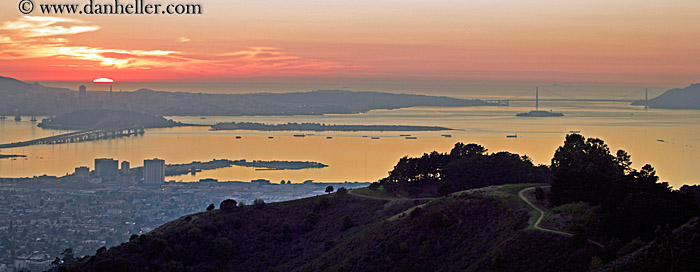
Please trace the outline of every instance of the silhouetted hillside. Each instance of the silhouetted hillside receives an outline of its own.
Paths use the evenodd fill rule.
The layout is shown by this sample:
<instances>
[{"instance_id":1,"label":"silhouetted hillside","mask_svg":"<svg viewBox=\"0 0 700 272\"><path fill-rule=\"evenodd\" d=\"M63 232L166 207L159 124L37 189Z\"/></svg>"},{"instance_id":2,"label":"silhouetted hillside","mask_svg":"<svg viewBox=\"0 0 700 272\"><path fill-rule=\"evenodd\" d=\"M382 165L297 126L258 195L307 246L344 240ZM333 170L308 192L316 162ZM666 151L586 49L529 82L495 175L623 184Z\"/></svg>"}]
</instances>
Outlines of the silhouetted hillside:
<instances>
[{"instance_id":1,"label":"silhouetted hillside","mask_svg":"<svg viewBox=\"0 0 700 272\"><path fill-rule=\"evenodd\" d=\"M26 83L12 78L4 77L0 76L0 111L0 115L9 115L14 114L16 109L20 114L27 115L51 115L59 113L63 113L71 111L71 105L66 104L69 100L71 93L77 93L67 89L47 87L41 85L37 83L33 84Z\"/></svg>"},{"instance_id":2,"label":"silhouetted hillside","mask_svg":"<svg viewBox=\"0 0 700 272\"><path fill-rule=\"evenodd\" d=\"M142 127L145 128L170 127L178 125L178 123L171 120L167 120L162 117L138 112L118 110L109 110L102 109L98 110L83 110L57 116L44 119L37 125L42 128L63 129L79 130L90 129L110 129Z\"/></svg>"},{"instance_id":3,"label":"silhouetted hillside","mask_svg":"<svg viewBox=\"0 0 700 272\"><path fill-rule=\"evenodd\" d=\"M574 248L569 237L527 229L530 214L514 194L521 187L504 187L458 194L433 200L400 216L396 215L425 201L377 199L341 193L279 203L238 207L228 205L224 208L183 217L160 227L150 233L137 237L126 243L82 260L68 271L503 271L586 271L595 248Z\"/></svg>"},{"instance_id":4,"label":"silhouetted hillside","mask_svg":"<svg viewBox=\"0 0 700 272\"><path fill-rule=\"evenodd\" d=\"M673 271L680 272L693 272L700 271L700 227L700 218L697 217L692 219L687 223L672 231L667 228L658 228L655 240L649 244L632 253L622 257L608 265L600 271L640 271L669 272Z\"/></svg>"},{"instance_id":5,"label":"silhouetted hillside","mask_svg":"<svg viewBox=\"0 0 700 272\"><path fill-rule=\"evenodd\" d=\"M700 109L700 83L696 83L684 88L672 89L653 99L649 99L648 104L650 108L675 109ZM637 100L632 103L632 105L645 105L645 100Z\"/></svg>"},{"instance_id":6,"label":"silhouetted hillside","mask_svg":"<svg viewBox=\"0 0 700 272\"><path fill-rule=\"evenodd\" d=\"M418 106L452 107L461 106L484 106L486 102L479 100L469 100L438 96L399 94L372 92L359 92L339 90L324 90L308 92L280 93L220 94L152 91L145 88L132 92L122 92L88 91L86 97L81 98L76 91L28 84L14 79L0 77L0 94L4 98L0 103L0 114L11 115L17 110L24 115L56 115L71 112L77 109L105 109L128 110L164 116L184 116L201 115L234 116L267 115L307 115L360 113L376 109L393 109Z\"/></svg>"},{"instance_id":7,"label":"silhouetted hillside","mask_svg":"<svg viewBox=\"0 0 700 272\"><path fill-rule=\"evenodd\" d=\"M607 264L619 271L696 271L698 260L687 260L696 256L700 243L698 218L700 209L691 195L674 190L658 179L652 166L647 164L638 170L631 167L631 156L621 149L613 155L602 140L571 133L555 153L551 166L534 166L526 156L504 152L489 154L481 145L457 143L449 153L431 152L417 158L402 158L387 178L364 189L349 191L342 188L333 194L268 205L258 201L252 206L237 207L234 200L226 200L220 204L221 208L183 217L111 249L99 249L95 256L83 258L68 271L586 271L599 269ZM551 183L491 185L551 178ZM538 207L528 202L527 191L532 191ZM537 222L548 215L548 224L543 228ZM441 197L405 198L409 197L442 195Z\"/></svg>"}]
</instances>

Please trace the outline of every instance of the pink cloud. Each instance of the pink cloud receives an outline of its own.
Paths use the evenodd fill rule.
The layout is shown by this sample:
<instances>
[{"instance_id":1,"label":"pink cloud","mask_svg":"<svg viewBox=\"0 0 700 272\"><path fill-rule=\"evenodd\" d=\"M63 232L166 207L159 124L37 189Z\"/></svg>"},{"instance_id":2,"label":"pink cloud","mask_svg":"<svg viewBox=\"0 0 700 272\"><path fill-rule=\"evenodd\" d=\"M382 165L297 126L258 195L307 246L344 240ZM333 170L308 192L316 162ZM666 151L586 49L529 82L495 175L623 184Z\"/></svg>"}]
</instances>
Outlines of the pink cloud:
<instances>
[{"instance_id":1,"label":"pink cloud","mask_svg":"<svg viewBox=\"0 0 700 272\"><path fill-rule=\"evenodd\" d=\"M251 47L223 53L202 53L163 49L139 50L115 49L74 44L70 36L97 31L101 28L83 20L51 17L25 16L16 20L3 23L0 27L0 60L40 63L44 66L80 69L88 67L139 70L157 70L166 73L184 74L188 73L201 75L230 77L272 75L321 74L337 71L359 70L367 67L349 65L334 61L304 58L285 52L281 48L263 46ZM180 43L190 42L189 38L182 37L175 39Z\"/></svg>"}]
</instances>

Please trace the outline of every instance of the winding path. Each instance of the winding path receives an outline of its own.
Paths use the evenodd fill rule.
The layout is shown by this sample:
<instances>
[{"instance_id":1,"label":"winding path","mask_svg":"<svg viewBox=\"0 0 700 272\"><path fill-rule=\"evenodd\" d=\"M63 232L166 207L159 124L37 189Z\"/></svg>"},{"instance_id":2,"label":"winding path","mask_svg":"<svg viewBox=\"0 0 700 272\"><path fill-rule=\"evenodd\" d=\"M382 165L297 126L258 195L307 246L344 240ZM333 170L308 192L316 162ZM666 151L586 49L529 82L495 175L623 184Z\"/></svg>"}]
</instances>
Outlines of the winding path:
<instances>
[{"instance_id":1,"label":"winding path","mask_svg":"<svg viewBox=\"0 0 700 272\"><path fill-rule=\"evenodd\" d=\"M537 206L532 203L525 195L526 192L533 190L537 187L529 187L524 189L523 189L518 192L518 196L526 203L536 211L540 214L539 215L533 224L530 225L529 228L541 231L549 232L567 236L571 237L573 234L556 230L544 228L540 226L540 224L544 217L545 212ZM590 239L587 239L588 242L593 244L601 248L604 248L604 246L597 242ZM543 188L550 186L542 186Z\"/></svg>"}]
</instances>

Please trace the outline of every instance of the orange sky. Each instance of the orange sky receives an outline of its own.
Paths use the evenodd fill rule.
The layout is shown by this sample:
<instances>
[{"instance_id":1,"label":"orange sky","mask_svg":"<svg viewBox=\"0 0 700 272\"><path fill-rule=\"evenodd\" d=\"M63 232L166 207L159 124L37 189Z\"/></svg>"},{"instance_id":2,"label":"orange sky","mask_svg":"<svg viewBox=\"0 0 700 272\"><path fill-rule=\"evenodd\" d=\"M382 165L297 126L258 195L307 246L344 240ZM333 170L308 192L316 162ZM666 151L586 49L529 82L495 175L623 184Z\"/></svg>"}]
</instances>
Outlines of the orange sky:
<instances>
[{"instance_id":1,"label":"orange sky","mask_svg":"<svg viewBox=\"0 0 700 272\"><path fill-rule=\"evenodd\" d=\"M613 1L591 0L544 1L540 0L459 0L433 1L411 0L397 1L272 0L260 1L199 0L203 9L203 15L42 15L38 7L28 17L20 13L15 0L0 2L0 74L25 80L48 81L62 80L81 81L106 76L122 81L230 81L253 78L264 81L282 78L415 78L511 81L681 85L700 81L700 0L619 0ZM35 5L50 3L87 3L87 0L34 0ZM179 0L150 0L149 3L177 4ZM196 4L197 0L179 1Z\"/></svg>"}]
</instances>

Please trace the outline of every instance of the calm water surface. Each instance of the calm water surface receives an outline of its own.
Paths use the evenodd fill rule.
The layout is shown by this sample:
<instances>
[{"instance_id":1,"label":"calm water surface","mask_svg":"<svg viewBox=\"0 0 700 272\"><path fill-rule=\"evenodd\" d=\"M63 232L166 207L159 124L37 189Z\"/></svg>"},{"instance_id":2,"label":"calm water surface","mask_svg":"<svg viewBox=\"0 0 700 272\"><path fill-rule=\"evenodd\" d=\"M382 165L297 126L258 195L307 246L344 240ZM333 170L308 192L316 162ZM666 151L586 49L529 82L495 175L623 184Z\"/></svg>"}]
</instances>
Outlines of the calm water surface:
<instances>
[{"instance_id":1,"label":"calm water surface","mask_svg":"<svg viewBox=\"0 0 700 272\"><path fill-rule=\"evenodd\" d=\"M25 154L28 158L0 159L0 177L20 177L40 175L62 175L73 172L74 167L84 165L93 168L93 159L99 157L110 157L131 162L133 166L141 166L144 159L157 157L165 159L167 163L185 163L193 161L206 161L216 158L259 160L296 160L321 162L330 166L323 169L271 171L257 171L251 168L237 167L205 171L197 174L169 177L169 180L194 181L204 178L245 181L262 178L276 182L282 179L300 183L305 180L326 181L374 181L386 176L401 156L416 156L435 150L446 153L457 141L482 144L492 152L503 150L530 156L536 163L549 163L557 147L563 143L564 137L569 131L580 131L585 137L601 137L613 150L624 149L630 153L636 169L647 163L653 164L661 178L677 188L682 185L700 183L700 115L700 111L682 110L645 110L625 102L548 102L542 107L564 112L566 116L559 118L517 118L514 114L531 110L531 102L517 102L508 107L412 108L393 110L378 110L356 115L235 117L171 117L177 121L208 124L217 122L246 121L273 123L298 122L316 122L336 124L438 125L456 129L448 132L307 132L315 135L300 138L291 136L300 132L210 131L203 127L187 127L160 129L148 129L144 136L100 141L54 145L44 145L0 150L1 154ZM47 136L64 132L38 128L25 118L20 123L9 120L0 122L0 142L4 143ZM416 136L417 140L405 139L401 134ZM441 134L451 134L452 138L444 138ZM505 138L516 133L517 139Z\"/></svg>"}]
</instances>

